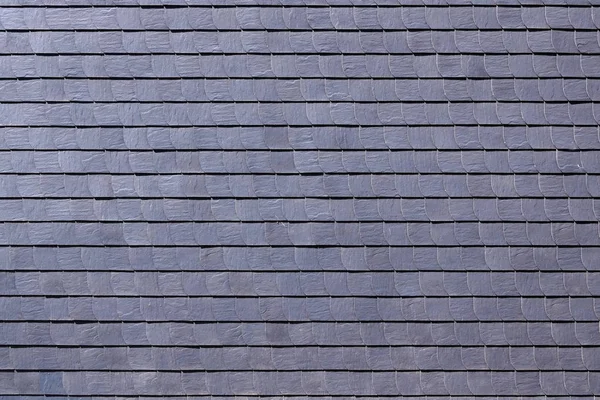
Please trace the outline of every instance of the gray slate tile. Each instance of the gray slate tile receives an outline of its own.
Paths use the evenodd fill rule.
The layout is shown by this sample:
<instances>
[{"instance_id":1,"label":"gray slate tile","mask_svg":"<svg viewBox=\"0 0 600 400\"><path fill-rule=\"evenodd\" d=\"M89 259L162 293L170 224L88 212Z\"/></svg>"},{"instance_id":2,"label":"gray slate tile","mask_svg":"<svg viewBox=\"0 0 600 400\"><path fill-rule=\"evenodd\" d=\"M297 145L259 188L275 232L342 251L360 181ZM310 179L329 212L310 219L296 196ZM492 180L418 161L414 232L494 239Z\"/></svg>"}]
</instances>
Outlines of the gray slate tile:
<instances>
[{"instance_id":1,"label":"gray slate tile","mask_svg":"<svg viewBox=\"0 0 600 400\"><path fill-rule=\"evenodd\" d=\"M506 1L498 5L430 0L331 0L291 1L127 0L107 3L94 0L10 0L0 11L0 170L0 398L98 399L252 399L365 398L492 399L591 398L600 391L596 346L600 343L598 295L600 289L599 248L598 93L599 15L595 0Z\"/></svg>"}]
</instances>

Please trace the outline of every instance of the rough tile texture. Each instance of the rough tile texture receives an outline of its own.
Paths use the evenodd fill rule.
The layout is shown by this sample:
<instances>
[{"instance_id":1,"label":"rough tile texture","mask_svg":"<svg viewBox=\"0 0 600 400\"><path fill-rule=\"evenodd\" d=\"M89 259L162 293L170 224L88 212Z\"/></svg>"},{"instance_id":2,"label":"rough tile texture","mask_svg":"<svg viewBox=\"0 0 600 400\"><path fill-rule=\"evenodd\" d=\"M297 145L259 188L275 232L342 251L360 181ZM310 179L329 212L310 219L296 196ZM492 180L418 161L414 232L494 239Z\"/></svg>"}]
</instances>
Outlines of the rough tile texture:
<instances>
[{"instance_id":1,"label":"rough tile texture","mask_svg":"<svg viewBox=\"0 0 600 400\"><path fill-rule=\"evenodd\" d=\"M0 400L194 400L425 399L430 400L593 399L600 394L600 6L600 0L505 0L497 2L457 0L2 0L0 6L0 363Z\"/></svg>"}]
</instances>

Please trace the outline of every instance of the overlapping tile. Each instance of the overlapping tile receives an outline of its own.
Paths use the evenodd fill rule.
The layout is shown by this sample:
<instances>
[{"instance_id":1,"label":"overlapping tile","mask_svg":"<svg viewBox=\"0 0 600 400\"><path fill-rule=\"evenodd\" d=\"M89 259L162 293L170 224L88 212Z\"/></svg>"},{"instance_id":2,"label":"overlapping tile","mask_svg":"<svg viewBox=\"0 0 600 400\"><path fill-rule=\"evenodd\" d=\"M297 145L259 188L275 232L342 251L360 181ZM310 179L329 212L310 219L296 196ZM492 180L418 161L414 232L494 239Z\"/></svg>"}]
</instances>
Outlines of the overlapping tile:
<instances>
[{"instance_id":1,"label":"overlapping tile","mask_svg":"<svg viewBox=\"0 0 600 400\"><path fill-rule=\"evenodd\" d=\"M171 400L355 398L492 399L591 399L600 394L599 344L600 294L600 138L600 11L597 0L508 0L494 5L451 0L254 0L102 0L8 0L0 8L0 399L167 399Z\"/></svg>"}]
</instances>

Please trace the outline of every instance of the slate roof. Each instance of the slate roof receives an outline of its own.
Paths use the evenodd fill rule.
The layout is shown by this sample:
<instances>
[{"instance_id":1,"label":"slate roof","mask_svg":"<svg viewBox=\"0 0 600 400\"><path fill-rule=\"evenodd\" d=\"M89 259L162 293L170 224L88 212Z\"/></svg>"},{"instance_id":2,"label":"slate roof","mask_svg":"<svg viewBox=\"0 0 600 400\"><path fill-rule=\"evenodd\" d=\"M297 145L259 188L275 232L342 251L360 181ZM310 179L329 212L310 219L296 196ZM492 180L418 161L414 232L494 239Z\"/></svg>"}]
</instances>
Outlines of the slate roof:
<instances>
[{"instance_id":1,"label":"slate roof","mask_svg":"<svg viewBox=\"0 0 600 400\"><path fill-rule=\"evenodd\" d=\"M600 390L600 0L506 0L479 3L466 0L2 0L0 12L0 400L197 400L422 399L427 400L596 399Z\"/></svg>"}]
</instances>

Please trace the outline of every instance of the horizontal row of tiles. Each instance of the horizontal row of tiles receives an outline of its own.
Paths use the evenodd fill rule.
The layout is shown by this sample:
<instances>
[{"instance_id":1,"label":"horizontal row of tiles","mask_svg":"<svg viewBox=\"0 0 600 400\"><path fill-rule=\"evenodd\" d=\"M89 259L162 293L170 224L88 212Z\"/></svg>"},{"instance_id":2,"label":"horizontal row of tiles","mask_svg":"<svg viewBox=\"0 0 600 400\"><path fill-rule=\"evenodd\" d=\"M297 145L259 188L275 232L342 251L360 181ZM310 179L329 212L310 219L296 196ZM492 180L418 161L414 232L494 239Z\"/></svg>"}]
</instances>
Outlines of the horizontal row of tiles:
<instances>
[{"instance_id":1,"label":"horizontal row of tiles","mask_svg":"<svg viewBox=\"0 0 600 400\"><path fill-rule=\"evenodd\" d=\"M0 269L5 270L52 270L69 271L78 270L151 271L155 270L168 271L278 271L408 271L514 271L600 271L600 265L597 261L600 254L599 247L486 247L354 247L350 248L332 247L319 248L309 247L188 247L88 247L66 246L62 247L0 247Z\"/></svg>"},{"instance_id":2,"label":"horizontal row of tiles","mask_svg":"<svg viewBox=\"0 0 600 400\"><path fill-rule=\"evenodd\" d=\"M83 199L17 199L5 200L0 198L0 221L94 221L196 222L205 221L282 222L327 221L347 222L400 221L445 221L483 222L502 221L559 222L563 221L592 222L600 220L600 199L400 199L208 199L200 200L178 199L119 199L105 200Z\"/></svg>"},{"instance_id":3,"label":"horizontal row of tiles","mask_svg":"<svg viewBox=\"0 0 600 400\"><path fill-rule=\"evenodd\" d=\"M96 222L5 222L0 225L0 245L8 245L131 246L335 246L543 246L600 246L600 223L551 222L553 223L519 222L512 223L456 222L437 223L423 222L408 223L404 222L358 222L350 223L316 222L268 222L250 223L228 222L170 222L166 223L128 222L102 223Z\"/></svg>"},{"instance_id":4,"label":"horizontal row of tiles","mask_svg":"<svg viewBox=\"0 0 600 400\"><path fill-rule=\"evenodd\" d=\"M360 102L393 101L461 101L465 102L514 101L544 101L553 102L600 101L600 80L576 79L546 79L542 80L520 79L464 80L420 80L410 79L384 80L346 79L299 79L293 80L259 79L222 79L173 80L82 80L78 79L58 80L28 80L0 81L0 102L59 101L98 102L203 102L212 101L223 102L244 101L303 102L356 101Z\"/></svg>"},{"instance_id":5,"label":"horizontal row of tiles","mask_svg":"<svg viewBox=\"0 0 600 400\"><path fill-rule=\"evenodd\" d=\"M361 296L400 296L405 297L436 296L600 296L600 273L536 272L467 272L460 271L447 272L353 272L276 272L149 272L36 272L0 272L0 286L2 296L24 295L33 296L162 296Z\"/></svg>"},{"instance_id":6,"label":"horizontal row of tiles","mask_svg":"<svg viewBox=\"0 0 600 400\"><path fill-rule=\"evenodd\" d=\"M600 123L600 102L568 103L510 102L473 102L461 103L445 102L441 103L411 102L368 103L328 102L308 103L304 102L244 103L229 102L225 103L208 102L200 103L53 103L22 103L0 103L0 114L5 126L62 126L66 127L87 126L185 126L242 126L246 125L271 126L343 125L348 126L423 125L506 125L511 126L534 125L573 125L596 126Z\"/></svg>"},{"instance_id":7,"label":"horizontal row of tiles","mask_svg":"<svg viewBox=\"0 0 600 400\"><path fill-rule=\"evenodd\" d=\"M439 174L421 175L417 174L403 175L326 175L217 175L213 174L187 175L111 175L106 173L82 175L3 175L0 187L0 197L38 197L43 198L66 197L114 197L118 198L177 197L218 198L223 197L270 198L293 197L304 198L335 197L407 197L412 198L435 197L475 197L492 198L545 197L554 198L577 197L600 197L600 175L571 175L475 175L465 174L451 175ZM16 152L15 160L20 156Z\"/></svg>"},{"instance_id":8,"label":"horizontal row of tiles","mask_svg":"<svg viewBox=\"0 0 600 400\"><path fill-rule=\"evenodd\" d=\"M340 397L350 400L381 400L380 396L375 397L361 395L357 396L349 395L339 396L317 395L306 396L276 395L272 396L266 395L214 395L209 394L201 396L186 395L184 396L170 395L161 395L159 398L169 400L311 400L315 398L326 400L334 400ZM150 395L146 396L138 396L134 395L120 396L84 395L86 396L75 396L79 400L149 400L156 399L157 396ZM466 397L462 396L437 396L423 395L419 397L425 400L502 400L506 396L470 396ZM39 395L0 395L0 400L14 400L17 396L21 400L38 400L43 397L46 400L69 400L74 398L72 396L64 395ZM557 395L550 398L557 400L595 400L595 396L576 395L572 396L566 395L563 396ZM517 396L510 396L510 398L516 400L546 400L548 396ZM391 395L384 398L391 400L406 400L405 396L395 396Z\"/></svg>"},{"instance_id":9,"label":"horizontal row of tiles","mask_svg":"<svg viewBox=\"0 0 600 400\"><path fill-rule=\"evenodd\" d=\"M168 346L286 346L324 346L328 347L347 346L441 346L445 347L464 346L598 346L600 342L600 331L598 322L481 322L369 322L347 323L325 322L287 323L244 323L212 322L194 323L189 321L179 322L128 322L114 321L103 323L94 323L55 322L51 323L43 322L6 322L0 325L0 345L5 346Z\"/></svg>"},{"instance_id":10,"label":"horizontal row of tiles","mask_svg":"<svg viewBox=\"0 0 600 400\"><path fill-rule=\"evenodd\" d=\"M91 393L98 395L196 395L200 394L243 395L259 394L264 395L374 395L395 396L399 394L415 396L427 394L434 395L548 395L590 395L600 390L600 372L562 372L521 372L505 371L409 372L285 371L269 372L265 371L235 372L123 372L20 372L0 372L0 394L52 394L85 395Z\"/></svg>"},{"instance_id":11,"label":"horizontal row of tiles","mask_svg":"<svg viewBox=\"0 0 600 400\"><path fill-rule=\"evenodd\" d=\"M230 54L248 53L285 54L295 53L300 54L328 53L339 54L428 54L432 53L453 54L467 53L536 54L552 53L569 54L600 54L600 37L598 31L550 30L514 30L494 31L458 30L451 32L437 30L405 31L249 31L189 31L185 32L153 31L0 31L0 54L22 53L96 54L100 53L123 54L174 53L184 54L205 53Z\"/></svg>"},{"instance_id":12,"label":"horizontal row of tiles","mask_svg":"<svg viewBox=\"0 0 600 400\"><path fill-rule=\"evenodd\" d=\"M392 8L399 6L416 7L428 6L437 7L455 6L460 7L491 7L485 4L468 0L288 0L284 3L280 0L148 0L28 0L6 0L4 7L21 7L32 8L55 7L110 7L128 7L143 6L155 8L176 7L210 7L221 8L267 6L272 7L349 7L371 8L375 7ZM498 5L502 7L516 7L569 6L582 7L600 4L597 0L502 0Z\"/></svg>"},{"instance_id":13,"label":"horizontal row of tiles","mask_svg":"<svg viewBox=\"0 0 600 400\"><path fill-rule=\"evenodd\" d=\"M171 174L191 173L244 174L252 173L267 174L279 173L294 174L311 174L381 173L394 174L441 173L508 173L513 174L530 173L600 173L600 150L580 151L560 151L554 150L530 151L489 151L483 150L461 151L414 151L374 152L367 150L349 152L318 150L273 152L256 150L244 151L221 151L217 150L165 152L61 150L35 151L26 150L17 152L0 150L0 170L4 173L64 173Z\"/></svg>"},{"instance_id":14,"label":"horizontal row of tiles","mask_svg":"<svg viewBox=\"0 0 600 400\"><path fill-rule=\"evenodd\" d=\"M350 395L337 396L325 395L312 395L308 396L288 395L214 395L208 394L199 396L189 395L182 396L172 395L160 395L160 399L171 400L311 400L315 398L327 400L334 400L341 397L350 400L380 400L382 396L370 396L360 395L356 396ZM112 395L108 396L96 395L78 395L76 400L149 400L156 399L156 395L140 396L132 395L118 396ZM63 395L44 395L38 394L36 395L0 395L0 400L13 400L18 396L18 400L40 400L41 397L45 400L68 400L73 399L73 396ZM506 398L506 396L447 396L439 396L423 395L419 397L425 400L501 400ZM595 396L576 395L572 396L566 395L555 395L550 398L557 400L595 400ZM548 396L517 396L510 396L510 398L516 400L546 400ZM406 396L395 396L391 395L384 398L391 400L405 400Z\"/></svg>"},{"instance_id":15,"label":"horizontal row of tiles","mask_svg":"<svg viewBox=\"0 0 600 400\"><path fill-rule=\"evenodd\" d=\"M413 55L286 55L282 54L272 55L245 54L237 55L172 55L166 54L143 55L139 54L119 55L21 55L17 53L10 56L0 55L0 78L27 77L77 77L81 78L104 77L122 78L143 77L220 77L242 78L246 77L359 78L435 78L439 77L478 78L538 78L563 77L567 78L600 77L600 66L595 55L447 55L441 54L421 56Z\"/></svg>"},{"instance_id":16,"label":"horizontal row of tiles","mask_svg":"<svg viewBox=\"0 0 600 400\"><path fill-rule=\"evenodd\" d=\"M520 150L532 149L583 150L595 150L600 148L600 127L529 126L525 127L493 126L384 127L269 127L191 128L146 127L136 128L15 128L0 127L0 150L78 150L222 150L312 150L316 149L341 150L449 150L453 149Z\"/></svg>"},{"instance_id":17,"label":"horizontal row of tiles","mask_svg":"<svg viewBox=\"0 0 600 400\"><path fill-rule=\"evenodd\" d=\"M574 8L557 6L516 8L512 7L417 7L391 8L339 7L332 8L322 7L255 7L250 6L229 8L65 8L5 8L0 18L0 29L54 29L58 30L95 29L181 30L196 29L216 30L227 29L281 29L290 30L305 29L309 30L328 29L522 29L593 29L600 28L600 8Z\"/></svg>"},{"instance_id":18,"label":"horizontal row of tiles","mask_svg":"<svg viewBox=\"0 0 600 400\"><path fill-rule=\"evenodd\" d=\"M0 298L0 320L19 322L63 321L132 322L190 321L197 322L304 322L315 321L362 322L384 321L395 322L501 321L560 322L570 321L595 322L600 318L600 298L594 297L519 298L515 297L430 297L386 298L346 297L342 298L320 297L240 297L234 298L212 297L40 297L9 296Z\"/></svg>"},{"instance_id":19,"label":"horizontal row of tiles","mask_svg":"<svg viewBox=\"0 0 600 400\"><path fill-rule=\"evenodd\" d=\"M503 371L600 371L600 347L583 348L489 347L464 348L458 347L378 347L374 348L348 347L321 348L309 347L274 348L266 347L186 348L147 347L143 348L96 348L6 347L0 349L0 371L19 370L23 371L50 370L71 371L75 370L118 371L285 371L321 370L334 371L447 371L486 370Z\"/></svg>"}]
</instances>

